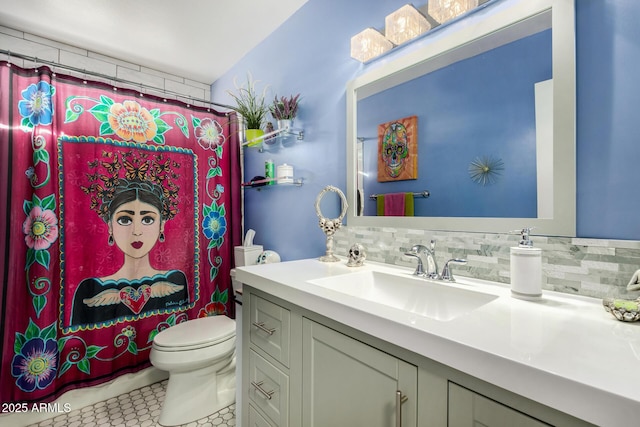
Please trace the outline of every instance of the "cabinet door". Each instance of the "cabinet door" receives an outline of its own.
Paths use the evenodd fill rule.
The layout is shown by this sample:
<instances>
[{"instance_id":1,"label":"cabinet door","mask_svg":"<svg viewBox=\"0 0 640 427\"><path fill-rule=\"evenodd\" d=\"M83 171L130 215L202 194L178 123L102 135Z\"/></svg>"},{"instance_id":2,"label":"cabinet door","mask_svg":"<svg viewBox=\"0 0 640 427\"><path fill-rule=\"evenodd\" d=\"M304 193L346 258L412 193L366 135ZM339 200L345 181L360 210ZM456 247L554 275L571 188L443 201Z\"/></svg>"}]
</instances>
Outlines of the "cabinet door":
<instances>
[{"instance_id":1,"label":"cabinet door","mask_svg":"<svg viewBox=\"0 0 640 427\"><path fill-rule=\"evenodd\" d=\"M401 427L416 426L417 412L417 367L310 320L303 319L303 426L310 427L343 426L358 427L386 427L398 425L397 411L401 411ZM407 399L399 399L398 392Z\"/></svg>"},{"instance_id":2,"label":"cabinet door","mask_svg":"<svg viewBox=\"0 0 640 427\"><path fill-rule=\"evenodd\" d=\"M473 427L477 426L496 427L541 427L549 425L527 415L513 409L453 383L449 383L449 407L448 411L449 415L448 427Z\"/></svg>"}]
</instances>

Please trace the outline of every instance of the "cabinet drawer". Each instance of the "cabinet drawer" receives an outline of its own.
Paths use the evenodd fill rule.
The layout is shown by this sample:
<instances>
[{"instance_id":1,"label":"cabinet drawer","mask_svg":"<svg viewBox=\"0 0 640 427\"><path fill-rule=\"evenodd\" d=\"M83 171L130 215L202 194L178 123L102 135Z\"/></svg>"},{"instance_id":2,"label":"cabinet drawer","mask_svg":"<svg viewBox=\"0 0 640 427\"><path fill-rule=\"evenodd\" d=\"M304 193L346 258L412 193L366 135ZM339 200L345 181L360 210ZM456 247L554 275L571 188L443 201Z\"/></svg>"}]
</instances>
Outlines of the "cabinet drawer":
<instances>
[{"instance_id":1,"label":"cabinet drawer","mask_svg":"<svg viewBox=\"0 0 640 427\"><path fill-rule=\"evenodd\" d=\"M456 384L449 382L449 402L448 409L449 427L464 427L480 425L490 427L509 427L513 426L526 427L548 427L549 425L527 415Z\"/></svg>"},{"instance_id":2,"label":"cabinet drawer","mask_svg":"<svg viewBox=\"0 0 640 427\"><path fill-rule=\"evenodd\" d=\"M250 341L285 366L289 368L290 356L290 311L269 301L251 294L250 308L251 307Z\"/></svg>"},{"instance_id":3,"label":"cabinet drawer","mask_svg":"<svg viewBox=\"0 0 640 427\"><path fill-rule=\"evenodd\" d=\"M248 419L249 419L248 427L275 427L267 421L252 405L249 405L249 415Z\"/></svg>"},{"instance_id":4,"label":"cabinet drawer","mask_svg":"<svg viewBox=\"0 0 640 427\"><path fill-rule=\"evenodd\" d=\"M248 394L251 404L261 409L275 425L282 427L288 426L289 422L289 377L262 357L252 350L250 351L249 376L250 381Z\"/></svg>"}]
</instances>

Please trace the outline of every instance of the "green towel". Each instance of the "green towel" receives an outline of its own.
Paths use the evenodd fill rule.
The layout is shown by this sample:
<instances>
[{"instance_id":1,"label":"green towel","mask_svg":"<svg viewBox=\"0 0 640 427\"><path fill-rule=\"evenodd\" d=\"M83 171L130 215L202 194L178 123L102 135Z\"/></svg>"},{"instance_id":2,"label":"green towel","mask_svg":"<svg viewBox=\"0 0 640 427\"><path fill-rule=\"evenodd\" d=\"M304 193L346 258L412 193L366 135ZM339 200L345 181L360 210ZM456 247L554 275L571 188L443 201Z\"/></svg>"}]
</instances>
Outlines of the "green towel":
<instances>
[{"instance_id":1,"label":"green towel","mask_svg":"<svg viewBox=\"0 0 640 427\"><path fill-rule=\"evenodd\" d=\"M379 195L376 197L377 205L377 216L384 216L385 214L385 202L384 195Z\"/></svg>"},{"instance_id":2,"label":"green towel","mask_svg":"<svg viewBox=\"0 0 640 427\"><path fill-rule=\"evenodd\" d=\"M413 193L409 192L405 194L405 216L414 216L414 198Z\"/></svg>"},{"instance_id":3,"label":"green towel","mask_svg":"<svg viewBox=\"0 0 640 427\"><path fill-rule=\"evenodd\" d=\"M405 216L414 216L414 198L413 193L409 192L405 194ZM385 216L385 199L384 195L379 195L376 197L377 207L377 216Z\"/></svg>"}]
</instances>

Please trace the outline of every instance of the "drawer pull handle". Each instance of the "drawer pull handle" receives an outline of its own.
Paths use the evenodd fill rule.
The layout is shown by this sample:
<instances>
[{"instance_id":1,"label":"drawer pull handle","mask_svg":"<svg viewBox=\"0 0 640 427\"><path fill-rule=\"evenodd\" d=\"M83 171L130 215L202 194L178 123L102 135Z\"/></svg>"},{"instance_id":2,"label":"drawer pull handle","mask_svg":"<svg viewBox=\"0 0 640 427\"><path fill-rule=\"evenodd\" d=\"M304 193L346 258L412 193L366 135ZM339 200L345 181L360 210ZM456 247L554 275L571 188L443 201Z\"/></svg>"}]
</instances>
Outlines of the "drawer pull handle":
<instances>
[{"instance_id":1,"label":"drawer pull handle","mask_svg":"<svg viewBox=\"0 0 640 427\"><path fill-rule=\"evenodd\" d=\"M263 322L253 322L253 325L259 329L269 334L269 335L273 335L276 330L276 329L273 328L271 329L266 328Z\"/></svg>"},{"instance_id":2,"label":"drawer pull handle","mask_svg":"<svg viewBox=\"0 0 640 427\"><path fill-rule=\"evenodd\" d=\"M402 393L399 389L396 393L396 427L401 427L402 425L402 410L401 408L402 404L408 400L408 398L406 395L402 395Z\"/></svg>"},{"instance_id":3,"label":"drawer pull handle","mask_svg":"<svg viewBox=\"0 0 640 427\"><path fill-rule=\"evenodd\" d=\"M275 391L274 390L270 391L265 391L261 386L263 385L264 381L257 382L252 381L251 384L255 389L259 392L268 400L270 400Z\"/></svg>"}]
</instances>

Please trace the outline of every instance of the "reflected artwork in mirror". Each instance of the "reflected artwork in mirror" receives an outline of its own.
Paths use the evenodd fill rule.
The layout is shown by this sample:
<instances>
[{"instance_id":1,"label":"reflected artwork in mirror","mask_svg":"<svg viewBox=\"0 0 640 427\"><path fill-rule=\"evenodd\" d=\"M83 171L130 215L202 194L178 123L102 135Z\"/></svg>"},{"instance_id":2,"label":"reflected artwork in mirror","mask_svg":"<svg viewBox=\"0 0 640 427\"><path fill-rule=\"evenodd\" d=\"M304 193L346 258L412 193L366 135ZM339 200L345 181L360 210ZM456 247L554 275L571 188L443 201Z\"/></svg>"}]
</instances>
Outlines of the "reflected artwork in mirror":
<instances>
[{"instance_id":1,"label":"reflected artwork in mirror","mask_svg":"<svg viewBox=\"0 0 640 427\"><path fill-rule=\"evenodd\" d=\"M534 225L539 234L575 236L575 59L574 8L572 0L542 0L534 2L503 0L441 30L431 42L427 37L420 42L425 44L349 82L347 89L348 199L352 206L347 219L349 225L386 226L457 231L502 232L525 225ZM413 115L418 119L418 178L414 180L379 182L377 126L396 118ZM429 198L416 199L413 218L382 217L371 195L421 192L426 190L431 194Z\"/></svg>"}]
</instances>

